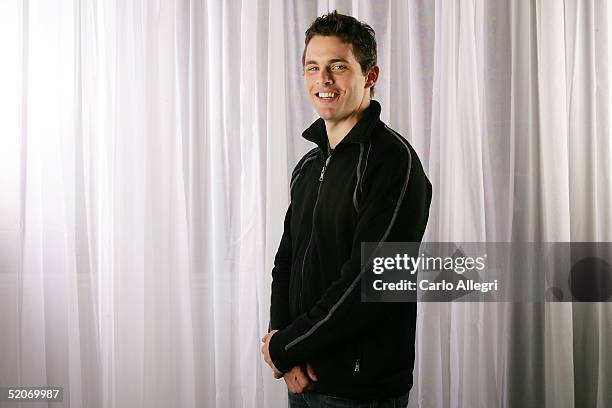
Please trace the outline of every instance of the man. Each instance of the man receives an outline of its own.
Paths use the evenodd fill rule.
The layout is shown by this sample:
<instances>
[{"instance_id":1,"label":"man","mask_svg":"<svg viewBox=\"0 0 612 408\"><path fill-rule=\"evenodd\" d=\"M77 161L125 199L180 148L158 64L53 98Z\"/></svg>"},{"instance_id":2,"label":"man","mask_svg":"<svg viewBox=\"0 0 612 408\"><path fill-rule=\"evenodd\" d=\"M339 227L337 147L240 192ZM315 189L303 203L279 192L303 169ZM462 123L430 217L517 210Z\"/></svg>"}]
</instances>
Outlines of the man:
<instances>
[{"instance_id":1,"label":"man","mask_svg":"<svg viewBox=\"0 0 612 408\"><path fill-rule=\"evenodd\" d=\"M412 382L416 320L416 303L361 302L360 283L364 269L361 265L361 242L420 242L426 226L431 198L431 186L415 152L406 140L379 120L381 104L371 99L379 74L374 33L370 26L335 11L316 19L307 31L303 56L304 84L310 100L320 117L302 135L318 145L298 162L291 179L291 203L284 219L284 231L273 267L270 332L264 336L262 351L276 378L283 377L288 386L290 406L332 406L333 402L357 406L361 402L377 402L381 406L406 405Z\"/></svg>"}]
</instances>

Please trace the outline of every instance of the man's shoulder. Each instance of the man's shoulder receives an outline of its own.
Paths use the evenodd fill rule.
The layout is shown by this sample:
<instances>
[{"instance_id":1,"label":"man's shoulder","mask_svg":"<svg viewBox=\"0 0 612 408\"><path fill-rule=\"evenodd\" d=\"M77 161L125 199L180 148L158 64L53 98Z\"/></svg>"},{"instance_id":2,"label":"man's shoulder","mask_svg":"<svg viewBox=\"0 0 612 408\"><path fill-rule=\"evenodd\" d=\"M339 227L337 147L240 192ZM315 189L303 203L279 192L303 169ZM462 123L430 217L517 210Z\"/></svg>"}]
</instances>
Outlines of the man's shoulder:
<instances>
[{"instance_id":1,"label":"man's shoulder","mask_svg":"<svg viewBox=\"0 0 612 408\"><path fill-rule=\"evenodd\" d=\"M406 172L411 178L422 179L428 179L424 167L416 151L406 138L396 131L381 121L376 128L372 136L372 141L374 156L374 166L380 168L383 172L396 173L401 173Z\"/></svg>"},{"instance_id":2,"label":"man's shoulder","mask_svg":"<svg viewBox=\"0 0 612 408\"><path fill-rule=\"evenodd\" d=\"M384 123L380 120L373 133L371 139L373 147L374 158L379 160L389 166L396 166L402 164L407 164L411 162L414 155L414 150L410 144L401 134Z\"/></svg>"},{"instance_id":3,"label":"man's shoulder","mask_svg":"<svg viewBox=\"0 0 612 408\"><path fill-rule=\"evenodd\" d=\"M316 158L320 150L320 148L319 147L315 147L303 155L296 165L294 169L294 171L298 169L302 166L306 164L307 162L311 161Z\"/></svg>"},{"instance_id":4,"label":"man's shoulder","mask_svg":"<svg viewBox=\"0 0 612 408\"><path fill-rule=\"evenodd\" d=\"M293 181L305 167L317 157L320 150L319 147L315 147L302 156L302 157L295 166L292 173L291 181Z\"/></svg>"}]
</instances>

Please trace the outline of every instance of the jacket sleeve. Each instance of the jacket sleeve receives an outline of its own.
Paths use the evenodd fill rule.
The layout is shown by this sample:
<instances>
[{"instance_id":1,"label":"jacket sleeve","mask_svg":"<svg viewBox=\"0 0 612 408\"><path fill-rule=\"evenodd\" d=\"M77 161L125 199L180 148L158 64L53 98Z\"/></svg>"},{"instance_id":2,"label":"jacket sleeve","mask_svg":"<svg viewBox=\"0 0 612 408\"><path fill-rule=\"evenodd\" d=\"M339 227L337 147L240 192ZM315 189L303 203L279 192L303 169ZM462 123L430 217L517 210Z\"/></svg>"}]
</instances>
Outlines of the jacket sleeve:
<instances>
[{"instance_id":1,"label":"jacket sleeve","mask_svg":"<svg viewBox=\"0 0 612 408\"><path fill-rule=\"evenodd\" d=\"M400 158L395 160L385 161L371 169L370 180L365 187L360 205L350 259L342 265L340 277L324 293L317 303L306 313L301 315L287 327L274 334L269 345L271 358L277 368L283 372L318 355L327 348L363 334L370 329L383 310L384 303L362 303L360 285L362 271L366 269L361 267L361 242L385 242L394 228L419 230L423 214L411 214L414 208L425 208L428 213L431 188L424 174L417 180L410 175L411 159ZM399 234L402 238L421 239L422 231L415 233ZM416 206L408 203L413 199L422 202ZM411 197L408 191L415 192Z\"/></svg>"},{"instance_id":2,"label":"jacket sleeve","mask_svg":"<svg viewBox=\"0 0 612 408\"><path fill-rule=\"evenodd\" d=\"M291 212L291 204L286 213L284 223L284 229L280 244L274 260L274 266L272 270L271 301L269 331L282 328L286 326L291 322L290 318L289 301L289 285L291 269L292 255L292 248L290 228Z\"/></svg>"},{"instance_id":3,"label":"jacket sleeve","mask_svg":"<svg viewBox=\"0 0 612 408\"><path fill-rule=\"evenodd\" d=\"M292 205L290 204L285 216L283 233L280 244L275 257L272 273L270 320L268 331L283 328L291 323L289 293L289 286L291 273L292 259L291 224ZM290 181L291 197L294 184L302 171L306 163L315 158L319 148L314 148L301 158L293 170Z\"/></svg>"}]
</instances>

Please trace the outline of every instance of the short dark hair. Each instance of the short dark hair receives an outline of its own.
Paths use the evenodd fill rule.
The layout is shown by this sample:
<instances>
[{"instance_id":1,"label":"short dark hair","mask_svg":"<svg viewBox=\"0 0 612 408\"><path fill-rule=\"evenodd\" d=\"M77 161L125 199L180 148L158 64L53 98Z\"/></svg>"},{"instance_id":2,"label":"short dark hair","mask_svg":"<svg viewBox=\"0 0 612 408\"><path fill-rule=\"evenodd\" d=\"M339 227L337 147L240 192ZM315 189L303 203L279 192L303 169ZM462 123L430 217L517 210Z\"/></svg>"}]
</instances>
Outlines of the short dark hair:
<instances>
[{"instance_id":1,"label":"short dark hair","mask_svg":"<svg viewBox=\"0 0 612 408\"><path fill-rule=\"evenodd\" d=\"M354 17L341 14L335 10L317 18L305 32L305 44L302 59L302 66L305 62L305 55L306 49L311 39L315 36L334 36L339 38L343 42L352 45L352 51L360 65L364 76L377 62L377 47L374 29L369 25L354 18ZM374 87L372 87L370 93L372 97L374 93Z\"/></svg>"}]
</instances>

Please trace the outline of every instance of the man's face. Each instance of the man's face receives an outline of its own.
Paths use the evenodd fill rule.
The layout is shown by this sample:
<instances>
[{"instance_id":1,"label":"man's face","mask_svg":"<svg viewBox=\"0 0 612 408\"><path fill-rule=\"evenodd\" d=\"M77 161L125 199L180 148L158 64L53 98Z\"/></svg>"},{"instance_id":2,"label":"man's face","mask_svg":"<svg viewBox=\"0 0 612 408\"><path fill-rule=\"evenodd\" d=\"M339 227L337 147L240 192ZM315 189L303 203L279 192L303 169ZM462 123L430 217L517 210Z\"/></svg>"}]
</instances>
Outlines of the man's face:
<instances>
[{"instance_id":1,"label":"man's face","mask_svg":"<svg viewBox=\"0 0 612 408\"><path fill-rule=\"evenodd\" d=\"M304 61L304 80L305 88L308 93L310 100L318 114L327 122L337 123L358 112L365 101L369 102L369 92L366 88L367 78L362 72L360 65L353 54L352 45L343 42L336 36L314 36L307 45Z\"/></svg>"}]
</instances>

